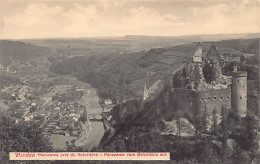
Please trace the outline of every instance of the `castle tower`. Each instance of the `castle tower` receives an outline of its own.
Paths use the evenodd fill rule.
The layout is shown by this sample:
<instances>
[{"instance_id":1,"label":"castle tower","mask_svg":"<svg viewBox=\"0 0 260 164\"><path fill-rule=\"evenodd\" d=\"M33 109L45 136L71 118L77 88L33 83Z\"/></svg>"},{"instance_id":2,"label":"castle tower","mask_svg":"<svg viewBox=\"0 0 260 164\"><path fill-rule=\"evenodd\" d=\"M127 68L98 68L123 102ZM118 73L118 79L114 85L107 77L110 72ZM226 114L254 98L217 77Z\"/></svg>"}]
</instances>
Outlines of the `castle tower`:
<instances>
[{"instance_id":1,"label":"castle tower","mask_svg":"<svg viewBox=\"0 0 260 164\"><path fill-rule=\"evenodd\" d=\"M143 92L143 100L145 101L149 96L148 91L146 87L146 84L145 84Z\"/></svg>"},{"instance_id":2,"label":"castle tower","mask_svg":"<svg viewBox=\"0 0 260 164\"><path fill-rule=\"evenodd\" d=\"M193 55L193 60L192 61L196 63L201 63L202 61L201 54L202 56L202 45L201 47L200 43L198 43L197 48Z\"/></svg>"},{"instance_id":3,"label":"castle tower","mask_svg":"<svg viewBox=\"0 0 260 164\"><path fill-rule=\"evenodd\" d=\"M232 80L231 97L231 105L232 109L236 112L242 117L243 117L246 115L247 109L247 72L244 72L241 71L237 72L233 72L232 76Z\"/></svg>"}]
</instances>

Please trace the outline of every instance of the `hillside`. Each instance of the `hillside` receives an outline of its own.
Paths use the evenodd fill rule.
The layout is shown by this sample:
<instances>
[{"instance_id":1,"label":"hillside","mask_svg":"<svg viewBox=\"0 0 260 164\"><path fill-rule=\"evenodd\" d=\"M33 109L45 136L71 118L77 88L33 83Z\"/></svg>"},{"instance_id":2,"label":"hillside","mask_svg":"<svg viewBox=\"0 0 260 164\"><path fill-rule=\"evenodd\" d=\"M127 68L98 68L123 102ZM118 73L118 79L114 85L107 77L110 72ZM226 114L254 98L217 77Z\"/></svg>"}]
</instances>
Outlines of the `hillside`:
<instances>
[{"instance_id":1,"label":"hillside","mask_svg":"<svg viewBox=\"0 0 260 164\"><path fill-rule=\"evenodd\" d=\"M185 114L182 109L177 109L173 103L175 98L172 91L172 86L169 84L164 87L154 99L145 101L139 100L130 100L116 105L112 111L112 116L109 121L111 127L107 130L98 147L91 151L115 151L119 152L134 151L142 151L146 152L159 151L171 152L171 160L184 160L189 163L196 161L200 163L223 163L223 151L228 152L225 159L229 163L237 163L238 158L243 163L250 163L252 160L257 149L257 137L254 129L255 125L254 121L254 117L249 114L244 118L239 118L230 110L223 110L219 116L222 120L218 123L216 113L202 113L198 116L192 118ZM175 52L182 55L187 59L190 57L189 52L194 49L194 44L182 45L165 49L154 49L140 55L142 56L135 62L142 62L147 61L143 67L151 67L157 61L162 59L158 56L164 56L168 53L173 54ZM256 39L250 40L233 40L214 43L216 44L220 53L227 53L228 48L228 52L235 56L239 56L246 48L254 46ZM208 122L209 115L212 115L213 121L213 125L207 130L210 123ZM203 44L204 52L207 52L207 47L212 43L206 42L201 44ZM169 131L168 135L164 135L163 131ZM185 136L185 131L189 134L189 137ZM184 135L180 135L182 130ZM222 140L226 137L225 141ZM227 146L221 146L225 144Z\"/></svg>"},{"instance_id":2,"label":"hillside","mask_svg":"<svg viewBox=\"0 0 260 164\"><path fill-rule=\"evenodd\" d=\"M23 42L16 41L12 41L0 40L0 64L7 66L13 62L20 61L25 61L29 59L38 57L43 55L47 55L50 53L50 49L45 47L39 46L34 45L29 43L27 44Z\"/></svg>"},{"instance_id":3,"label":"hillside","mask_svg":"<svg viewBox=\"0 0 260 164\"><path fill-rule=\"evenodd\" d=\"M111 98L124 99L140 97L145 83L149 87L158 80L170 81L175 71L183 64L191 60L194 51L195 51L197 43L193 43L191 44L185 44L167 48L155 48L148 51L144 51L126 54L99 55L72 57L52 65L51 70L57 73L74 75L81 80L91 84L98 89L98 93L101 98ZM239 57L240 55L245 54L244 50L249 49L247 48L258 39L249 39L245 40L241 39L234 39L232 40L227 40L216 42L214 43L217 47L220 53L227 53L231 55ZM212 44L212 42L202 42L203 49L203 53L207 52Z\"/></svg>"}]
</instances>

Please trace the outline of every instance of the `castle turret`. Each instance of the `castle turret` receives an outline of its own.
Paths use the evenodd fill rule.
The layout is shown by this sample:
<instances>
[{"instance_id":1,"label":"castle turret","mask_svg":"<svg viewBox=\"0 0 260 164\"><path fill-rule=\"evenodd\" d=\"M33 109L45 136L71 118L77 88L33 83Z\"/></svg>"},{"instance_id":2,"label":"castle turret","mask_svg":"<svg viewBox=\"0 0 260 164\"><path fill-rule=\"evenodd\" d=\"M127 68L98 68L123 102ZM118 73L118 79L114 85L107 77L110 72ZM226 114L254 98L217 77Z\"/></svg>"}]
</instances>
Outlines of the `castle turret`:
<instances>
[{"instance_id":1,"label":"castle turret","mask_svg":"<svg viewBox=\"0 0 260 164\"><path fill-rule=\"evenodd\" d=\"M143 92L143 100L145 101L149 96L148 91L146 87L146 84L145 84Z\"/></svg>"},{"instance_id":2,"label":"castle turret","mask_svg":"<svg viewBox=\"0 0 260 164\"><path fill-rule=\"evenodd\" d=\"M232 76L232 80L231 97L231 103L232 109L236 112L242 117L243 117L246 115L247 111L247 72L244 72L241 71L237 72L233 72Z\"/></svg>"}]
</instances>

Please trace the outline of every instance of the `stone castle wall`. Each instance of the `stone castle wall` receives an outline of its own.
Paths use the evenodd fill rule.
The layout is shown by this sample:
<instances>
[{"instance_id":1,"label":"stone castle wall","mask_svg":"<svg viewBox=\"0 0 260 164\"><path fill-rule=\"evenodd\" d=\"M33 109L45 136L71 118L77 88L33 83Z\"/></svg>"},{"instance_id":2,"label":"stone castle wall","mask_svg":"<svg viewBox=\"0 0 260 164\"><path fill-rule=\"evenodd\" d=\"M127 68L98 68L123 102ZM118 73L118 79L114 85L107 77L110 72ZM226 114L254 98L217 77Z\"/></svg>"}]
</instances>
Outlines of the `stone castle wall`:
<instances>
[{"instance_id":1,"label":"stone castle wall","mask_svg":"<svg viewBox=\"0 0 260 164\"><path fill-rule=\"evenodd\" d=\"M204 111L199 111L206 108L209 111L207 112L211 112L215 109L219 114L221 111L222 105L226 108L231 108L231 88L214 90L204 91L198 91L186 89L176 88L172 90L173 98L173 105L175 109L176 110L180 110L184 113L187 113L191 117L195 116L202 113Z\"/></svg>"}]
</instances>

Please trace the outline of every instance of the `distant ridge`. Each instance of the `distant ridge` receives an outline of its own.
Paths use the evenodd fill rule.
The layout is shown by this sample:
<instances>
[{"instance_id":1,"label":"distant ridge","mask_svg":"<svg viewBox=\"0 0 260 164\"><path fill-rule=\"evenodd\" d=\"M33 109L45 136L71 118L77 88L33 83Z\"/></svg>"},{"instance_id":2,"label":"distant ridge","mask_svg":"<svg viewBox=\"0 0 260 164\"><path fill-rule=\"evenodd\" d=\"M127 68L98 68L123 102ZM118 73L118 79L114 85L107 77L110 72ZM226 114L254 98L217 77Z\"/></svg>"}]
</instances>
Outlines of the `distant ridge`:
<instances>
[{"instance_id":1,"label":"distant ridge","mask_svg":"<svg viewBox=\"0 0 260 164\"><path fill-rule=\"evenodd\" d=\"M54 37L38 38L34 38L14 39L6 39L4 40L14 41L18 41L37 40L79 40L77 39L84 40L103 39L109 39L107 40L114 39L142 39L140 38L147 39L155 38L158 39L179 39L196 38L200 38L201 40L208 41L215 41L233 39L244 39L259 38L260 36L260 32L258 33L243 33L223 34L198 34L184 35L170 36L166 36L138 35L131 35L131 34L123 36L107 36L87 37L70 37L72 38L66 37Z\"/></svg>"},{"instance_id":2,"label":"distant ridge","mask_svg":"<svg viewBox=\"0 0 260 164\"><path fill-rule=\"evenodd\" d=\"M0 64L7 66L13 62L18 61L26 61L26 60L44 55L48 55L50 53L50 49L45 47L34 45L29 43L27 44L23 42L18 41L14 41L0 40Z\"/></svg>"},{"instance_id":3,"label":"distant ridge","mask_svg":"<svg viewBox=\"0 0 260 164\"><path fill-rule=\"evenodd\" d=\"M129 39L149 39L153 38L160 39L183 39L187 40L188 39L200 41L218 41L222 40L239 39L245 39L258 38L260 37L260 33L237 33L233 34L209 34L193 35L189 35L171 36L156 36L138 35L127 35L122 38Z\"/></svg>"}]
</instances>

